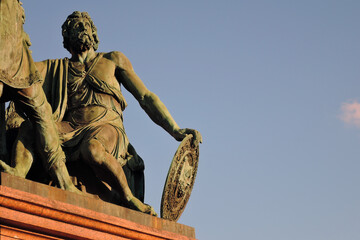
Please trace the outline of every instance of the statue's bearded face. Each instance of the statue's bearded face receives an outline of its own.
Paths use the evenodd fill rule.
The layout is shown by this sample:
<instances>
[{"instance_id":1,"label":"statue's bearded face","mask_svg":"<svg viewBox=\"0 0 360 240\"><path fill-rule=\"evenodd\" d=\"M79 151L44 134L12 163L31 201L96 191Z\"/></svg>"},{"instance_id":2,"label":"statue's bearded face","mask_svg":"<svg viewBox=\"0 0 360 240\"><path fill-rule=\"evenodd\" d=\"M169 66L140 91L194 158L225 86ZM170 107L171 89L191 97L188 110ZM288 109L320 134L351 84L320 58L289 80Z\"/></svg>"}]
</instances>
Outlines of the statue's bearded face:
<instances>
[{"instance_id":1,"label":"statue's bearded face","mask_svg":"<svg viewBox=\"0 0 360 240\"><path fill-rule=\"evenodd\" d=\"M84 18L78 18L73 21L72 26L70 30L70 39L69 37L70 45L71 49L75 52L83 52L90 49L94 46L94 39L92 30L91 25L88 19Z\"/></svg>"}]
</instances>

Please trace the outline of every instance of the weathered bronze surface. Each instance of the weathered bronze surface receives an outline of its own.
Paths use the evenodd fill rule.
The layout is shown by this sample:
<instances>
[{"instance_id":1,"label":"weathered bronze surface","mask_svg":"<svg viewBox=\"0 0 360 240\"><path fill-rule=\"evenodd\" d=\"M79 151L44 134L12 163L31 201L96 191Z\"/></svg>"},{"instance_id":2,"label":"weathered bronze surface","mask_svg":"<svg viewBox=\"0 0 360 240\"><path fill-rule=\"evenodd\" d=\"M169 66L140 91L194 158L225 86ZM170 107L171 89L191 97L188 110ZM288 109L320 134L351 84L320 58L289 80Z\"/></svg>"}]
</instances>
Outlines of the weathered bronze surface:
<instances>
[{"instance_id":1,"label":"weathered bronze surface","mask_svg":"<svg viewBox=\"0 0 360 240\"><path fill-rule=\"evenodd\" d=\"M185 208L191 194L192 189L195 181L198 165L199 153L199 145L193 145L193 137L190 133L188 136L184 138L177 150L173 158L164 187L161 204L161 218L168 219L173 221L177 221L180 217Z\"/></svg>"},{"instance_id":2,"label":"weathered bronze surface","mask_svg":"<svg viewBox=\"0 0 360 240\"><path fill-rule=\"evenodd\" d=\"M78 191L70 180L65 164L65 155L61 147L57 129L52 116L51 106L47 101L46 97L41 85L41 79L33 61L29 48L30 42L28 35L24 32L23 27L25 19L25 13L21 2L17 0L0 0L0 38L1 36L0 49L1 58L0 65L0 100L2 103L9 100L14 101L19 111L26 114L30 125L31 123L33 131L28 131L27 134L33 136L32 142L36 141L37 143L33 149L28 149L28 144L23 142L24 138L18 138L16 148L12 157L13 166L18 165L18 167L12 168L2 161L0 161L0 169L11 174L25 177L33 161L32 151L35 149L43 162L49 163L46 168L60 187L72 191ZM22 162L26 164L17 164Z\"/></svg>"},{"instance_id":3,"label":"weathered bronze surface","mask_svg":"<svg viewBox=\"0 0 360 240\"><path fill-rule=\"evenodd\" d=\"M23 24L25 20L25 13L19 1L9 0L1 0L0 3L0 74L0 81L3 82L9 86L16 88L26 88L30 86L35 82L39 80L29 49L31 44L28 36L23 29Z\"/></svg>"},{"instance_id":4,"label":"weathered bronze surface","mask_svg":"<svg viewBox=\"0 0 360 240\"><path fill-rule=\"evenodd\" d=\"M34 63L29 61L38 81L32 81L32 70L25 78L19 78L21 88L17 91L7 115L7 122L8 130L18 129L18 134L14 144L14 153L11 157L11 166L0 160L0 169L8 173L26 178L31 168L35 170L37 176L44 172L49 174L57 185L66 190L80 193L79 188L84 192L99 193L101 186L112 192L108 196L112 202L126 206L152 215L156 215L152 207L143 203L144 189L143 174L144 162L129 142L123 126L123 112L127 105L120 88L122 84L138 101L140 105L152 120L180 142L190 133L194 136L191 142L198 148L198 144L202 141L200 132L186 128L181 130L165 106L155 94L150 91L136 74L129 60L123 53L116 51L105 53L96 52L99 42L96 27L87 12L73 12L65 21L62 27L62 32L64 39L64 47L71 53L71 58L44 61ZM190 193L186 177L178 182L182 184L178 189L186 192L187 196L186 203ZM11 89L16 88L9 83L15 80L16 76L9 81L0 79L6 88ZM39 157L46 168L34 167ZM34 132L40 141L33 140ZM1 11L2 19L8 16ZM19 1L5 0L11 2L15 2L20 6ZM20 64L20 70L27 69ZM193 163L189 160L185 160L186 164ZM70 177L67 169L75 178ZM27 56L31 57L29 50ZM185 172L182 177L187 176Z\"/></svg>"}]
</instances>

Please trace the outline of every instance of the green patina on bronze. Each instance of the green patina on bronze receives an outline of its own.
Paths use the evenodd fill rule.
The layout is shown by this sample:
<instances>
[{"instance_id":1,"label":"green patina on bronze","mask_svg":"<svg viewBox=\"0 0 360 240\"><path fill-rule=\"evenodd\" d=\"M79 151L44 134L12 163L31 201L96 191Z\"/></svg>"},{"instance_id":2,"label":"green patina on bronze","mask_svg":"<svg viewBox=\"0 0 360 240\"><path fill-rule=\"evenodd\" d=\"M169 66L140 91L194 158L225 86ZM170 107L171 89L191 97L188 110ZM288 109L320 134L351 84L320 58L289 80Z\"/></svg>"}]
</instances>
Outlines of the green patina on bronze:
<instances>
[{"instance_id":1,"label":"green patina on bronze","mask_svg":"<svg viewBox=\"0 0 360 240\"><path fill-rule=\"evenodd\" d=\"M30 53L29 47L31 44L28 36L23 29L23 24L25 20L25 13L19 1L9 0L1 0L0 3L0 57L0 81L1 81L10 86L16 88L25 88L40 80Z\"/></svg>"},{"instance_id":2,"label":"green patina on bronze","mask_svg":"<svg viewBox=\"0 0 360 240\"><path fill-rule=\"evenodd\" d=\"M87 12L75 12L67 17L62 27L64 46L71 54L71 59L47 60L35 63L37 71L42 81L41 92L45 95L52 109L52 119L44 121L44 116L39 116L33 121L31 117L23 120L14 110L8 112L8 126L13 127L24 120L19 130L19 134L14 144L16 150L11 159L13 168L0 161L0 166L5 171L25 178L39 153L42 157L43 164L61 188L76 192L63 163L61 145L66 153L67 163L70 173L80 179L84 172L85 166L94 172L99 182L103 183L111 189L113 201L139 211L155 215L153 208L143 203L144 192L143 161L129 142L123 126L123 112L127 105L120 88L121 85L133 95L150 118L177 140L181 142L189 133L194 136L192 144L198 145L202 141L200 133L192 129L181 129L174 120L165 106L155 94L150 92L135 72L129 60L123 53L116 51L105 53L96 53L99 42L96 27ZM43 138L40 144L33 144L33 139L29 138L29 132L42 132L41 136L55 129L56 133L47 139ZM55 149L51 155L44 153L41 147ZM85 174L81 181L87 181L90 177ZM53 126L55 123L56 127L40 128L44 126ZM76 170L77 163L83 166ZM21 107L16 112L21 113ZM54 144L47 143L58 142Z\"/></svg>"},{"instance_id":3,"label":"green patina on bronze","mask_svg":"<svg viewBox=\"0 0 360 240\"><path fill-rule=\"evenodd\" d=\"M65 155L61 147L56 126L51 114L51 107L47 100L41 85L41 79L33 61L29 48L30 44L30 39L23 29L23 25L25 20L25 14L20 1L16 0L0 0L0 35L1 39L0 46L0 99L2 103L9 100L13 100L19 111L27 116L28 120L33 126L32 131L27 132L28 136L24 137L20 135L17 138L17 143L12 155L13 165L19 165L19 168L11 168L2 161L0 161L0 167L7 172L19 176L26 176L29 168L27 165L31 165L33 158L32 154L34 150L29 150L25 140L33 136L32 142L37 141L35 149L39 157L47 166L48 171L60 187L72 191L78 191L70 180L65 164ZM24 162L27 164L16 164ZM0 126L4 127L4 123Z\"/></svg>"}]
</instances>

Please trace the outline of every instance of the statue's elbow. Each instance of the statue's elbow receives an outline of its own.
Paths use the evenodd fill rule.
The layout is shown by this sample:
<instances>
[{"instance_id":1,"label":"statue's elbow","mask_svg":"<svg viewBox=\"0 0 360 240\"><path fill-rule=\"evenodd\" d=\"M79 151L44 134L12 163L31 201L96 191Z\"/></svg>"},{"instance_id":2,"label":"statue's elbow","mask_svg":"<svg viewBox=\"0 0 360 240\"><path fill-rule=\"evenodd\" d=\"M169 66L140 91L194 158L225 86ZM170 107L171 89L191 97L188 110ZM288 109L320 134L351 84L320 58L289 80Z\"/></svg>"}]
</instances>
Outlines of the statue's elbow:
<instances>
[{"instance_id":1,"label":"statue's elbow","mask_svg":"<svg viewBox=\"0 0 360 240\"><path fill-rule=\"evenodd\" d=\"M150 91L145 94L139 99L139 104L140 102L141 107L146 108L146 106L152 105L159 100L158 96L152 92L151 93Z\"/></svg>"},{"instance_id":2,"label":"statue's elbow","mask_svg":"<svg viewBox=\"0 0 360 240\"><path fill-rule=\"evenodd\" d=\"M142 109L143 108L145 110L147 109L151 101L151 92L150 92L148 93L147 93L143 95L139 98L137 99Z\"/></svg>"}]
</instances>

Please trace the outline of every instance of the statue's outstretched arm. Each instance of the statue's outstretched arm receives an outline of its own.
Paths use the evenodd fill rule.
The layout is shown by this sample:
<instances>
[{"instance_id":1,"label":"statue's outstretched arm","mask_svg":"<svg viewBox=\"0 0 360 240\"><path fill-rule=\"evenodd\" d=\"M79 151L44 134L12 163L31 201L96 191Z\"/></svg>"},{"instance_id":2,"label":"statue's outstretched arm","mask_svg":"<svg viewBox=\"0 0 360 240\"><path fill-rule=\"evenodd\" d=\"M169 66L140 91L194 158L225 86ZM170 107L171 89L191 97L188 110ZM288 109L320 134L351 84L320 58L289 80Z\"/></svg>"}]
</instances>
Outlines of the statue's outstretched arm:
<instances>
[{"instance_id":1,"label":"statue's outstretched arm","mask_svg":"<svg viewBox=\"0 0 360 240\"><path fill-rule=\"evenodd\" d=\"M157 95L150 91L141 80L134 71L130 62L125 55L119 52L114 52L114 56L116 59L115 63L118 65L117 76L119 80L124 86L138 101L140 105L148 115L153 121L164 129L172 136L177 140L180 141L185 138L186 134L193 134L195 142L197 143L202 141L201 135L198 131L191 129L180 129L179 127L164 104Z\"/></svg>"}]
</instances>

